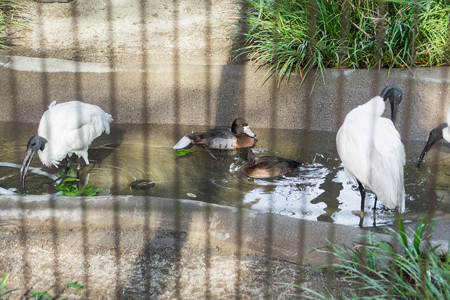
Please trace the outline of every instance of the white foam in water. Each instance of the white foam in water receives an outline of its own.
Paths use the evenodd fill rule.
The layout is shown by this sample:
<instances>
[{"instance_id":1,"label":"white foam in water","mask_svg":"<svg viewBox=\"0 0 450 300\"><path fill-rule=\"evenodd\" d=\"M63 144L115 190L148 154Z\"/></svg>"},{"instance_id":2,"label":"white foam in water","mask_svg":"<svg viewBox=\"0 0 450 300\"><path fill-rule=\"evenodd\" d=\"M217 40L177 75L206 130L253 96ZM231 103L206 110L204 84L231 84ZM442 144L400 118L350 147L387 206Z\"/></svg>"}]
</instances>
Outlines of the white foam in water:
<instances>
[{"instance_id":1,"label":"white foam in water","mask_svg":"<svg viewBox=\"0 0 450 300\"><path fill-rule=\"evenodd\" d=\"M320 187L325 181L325 176L331 172L327 168L316 163L300 169L300 173L294 177L285 176L279 180L269 181L258 179L254 181L256 188L245 195L243 202L250 205L252 209L268 212L271 212L294 217L311 220L316 220L317 216L325 213L326 203L320 202L312 205L311 201L315 199L325 191ZM269 192L264 191L264 186L273 186L275 189Z\"/></svg>"}]
</instances>

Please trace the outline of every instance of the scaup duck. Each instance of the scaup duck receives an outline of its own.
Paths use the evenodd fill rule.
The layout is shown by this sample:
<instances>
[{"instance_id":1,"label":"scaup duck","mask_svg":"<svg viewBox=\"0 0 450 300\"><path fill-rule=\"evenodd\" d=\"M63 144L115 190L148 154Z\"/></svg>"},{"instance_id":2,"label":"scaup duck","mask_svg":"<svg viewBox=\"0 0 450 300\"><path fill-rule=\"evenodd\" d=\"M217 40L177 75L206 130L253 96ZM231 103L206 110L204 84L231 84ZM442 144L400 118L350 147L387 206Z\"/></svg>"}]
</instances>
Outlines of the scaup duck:
<instances>
[{"instance_id":1,"label":"scaup duck","mask_svg":"<svg viewBox=\"0 0 450 300\"><path fill-rule=\"evenodd\" d=\"M182 149L187 147L190 145L204 145L211 149L230 150L240 148L252 147L256 141L254 137L256 136L251 130L245 119L239 117L235 119L232 124L231 128L219 127L203 131L196 132L183 136L177 144L172 149Z\"/></svg>"},{"instance_id":2,"label":"scaup duck","mask_svg":"<svg viewBox=\"0 0 450 300\"><path fill-rule=\"evenodd\" d=\"M240 171L246 175L246 176L254 178L262 178L260 179L275 177L284 175L295 170L300 167L303 161L298 161L275 156L263 156L255 160L254 152L249 148L244 149L244 157L247 163L241 167Z\"/></svg>"}]
</instances>

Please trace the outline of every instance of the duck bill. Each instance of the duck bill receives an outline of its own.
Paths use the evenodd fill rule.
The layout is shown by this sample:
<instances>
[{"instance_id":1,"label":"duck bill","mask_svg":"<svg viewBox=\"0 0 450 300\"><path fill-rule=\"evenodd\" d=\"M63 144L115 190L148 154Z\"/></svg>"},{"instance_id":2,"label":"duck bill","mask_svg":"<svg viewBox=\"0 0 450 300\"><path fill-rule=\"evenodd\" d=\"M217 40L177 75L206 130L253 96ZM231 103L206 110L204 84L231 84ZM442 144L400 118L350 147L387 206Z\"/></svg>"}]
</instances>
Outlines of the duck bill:
<instances>
[{"instance_id":1,"label":"duck bill","mask_svg":"<svg viewBox=\"0 0 450 300\"><path fill-rule=\"evenodd\" d=\"M251 130L249 126L248 125L243 127L244 133L251 137L255 137L256 136Z\"/></svg>"},{"instance_id":2,"label":"duck bill","mask_svg":"<svg viewBox=\"0 0 450 300\"><path fill-rule=\"evenodd\" d=\"M27 171L31 162L33 158L36 153L37 152L30 148L28 148L25 155L24 159L22 163L20 171L21 187L23 193L26 193L25 186L25 179Z\"/></svg>"},{"instance_id":3,"label":"duck bill","mask_svg":"<svg viewBox=\"0 0 450 300\"><path fill-rule=\"evenodd\" d=\"M422 163L423 159L426 154L431 148L434 145L435 141L434 139L430 138L429 139L426 145L423 150L417 162L417 168L420 168L420 164Z\"/></svg>"}]
</instances>

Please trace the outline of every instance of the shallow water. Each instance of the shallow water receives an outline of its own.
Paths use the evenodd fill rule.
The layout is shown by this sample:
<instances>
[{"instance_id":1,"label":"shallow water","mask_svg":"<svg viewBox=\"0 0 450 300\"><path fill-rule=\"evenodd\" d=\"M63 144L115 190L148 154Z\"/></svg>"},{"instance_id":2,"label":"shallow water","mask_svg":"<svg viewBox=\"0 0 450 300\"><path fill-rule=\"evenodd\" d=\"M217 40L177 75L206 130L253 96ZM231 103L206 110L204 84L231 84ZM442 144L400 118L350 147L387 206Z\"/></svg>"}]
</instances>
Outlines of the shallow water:
<instances>
[{"instance_id":1,"label":"shallow water","mask_svg":"<svg viewBox=\"0 0 450 300\"><path fill-rule=\"evenodd\" d=\"M102 188L102 194L141 195L186 199L250 208L311 220L318 220L356 226L360 219L351 212L360 209L360 197L357 186L348 182L335 149L335 134L330 132L251 128L257 134L258 142L254 150L256 157L263 155L275 155L305 161L300 169L286 176L267 180L247 178L238 170L242 162L237 151L207 151L202 147L194 146L192 152L182 157L175 157L172 147L184 133L206 128L199 126L144 125L114 125L111 135L105 135L95 140L89 151L90 165L84 166L80 177L83 183ZM428 153L420 169L416 168L415 163L424 145L423 141L404 141L407 153L407 162L405 168L405 180L407 219L415 220L428 211L433 211L437 218L446 219L450 214L450 147L442 142ZM28 138L35 134L37 124L0 123L0 181L1 193L17 192L19 188L19 171ZM32 163L34 173L29 171L26 179L28 194L55 193L54 174L64 170L43 167L36 155ZM377 225L392 224L393 214L378 201L375 218ZM366 202L366 215L363 226L372 227L374 215L371 209L374 203L374 194L368 192ZM146 180L156 183L147 189L134 189L129 185L137 180Z\"/></svg>"}]
</instances>

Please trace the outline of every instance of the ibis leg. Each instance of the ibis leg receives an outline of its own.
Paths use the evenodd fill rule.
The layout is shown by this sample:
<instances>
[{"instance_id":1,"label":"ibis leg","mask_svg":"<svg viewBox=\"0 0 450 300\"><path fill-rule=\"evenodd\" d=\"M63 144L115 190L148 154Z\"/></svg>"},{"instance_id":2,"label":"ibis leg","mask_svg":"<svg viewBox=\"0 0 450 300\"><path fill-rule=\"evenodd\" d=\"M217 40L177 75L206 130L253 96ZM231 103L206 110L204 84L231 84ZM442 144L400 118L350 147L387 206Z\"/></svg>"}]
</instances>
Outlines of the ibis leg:
<instances>
[{"instance_id":1,"label":"ibis leg","mask_svg":"<svg viewBox=\"0 0 450 300\"><path fill-rule=\"evenodd\" d=\"M377 199L377 195L375 195L375 201L373 209L373 227L376 227L376 209Z\"/></svg>"},{"instance_id":2,"label":"ibis leg","mask_svg":"<svg viewBox=\"0 0 450 300\"><path fill-rule=\"evenodd\" d=\"M68 174L68 173L72 166L72 163L70 158L67 154L65 159L66 165L64 174Z\"/></svg>"},{"instance_id":3,"label":"ibis leg","mask_svg":"<svg viewBox=\"0 0 450 300\"><path fill-rule=\"evenodd\" d=\"M365 198L366 194L365 190L363 186L359 180L357 180L358 186L359 192L360 190L361 198L361 211L364 212Z\"/></svg>"},{"instance_id":4,"label":"ibis leg","mask_svg":"<svg viewBox=\"0 0 450 300\"><path fill-rule=\"evenodd\" d=\"M80 179L79 181L79 176L81 169L81 157L78 157L78 164L76 170L77 168L77 184L79 187L79 183Z\"/></svg>"},{"instance_id":5,"label":"ibis leg","mask_svg":"<svg viewBox=\"0 0 450 300\"><path fill-rule=\"evenodd\" d=\"M377 211L373 210L373 227L376 227L376 212Z\"/></svg>"},{"instance_id":6,"label":"ibis leg","mask_svg":"<svg viewBox=\"0 0 450 300\"><path fill-rule=\"evenodd\" d=\"M375 201L374 205L373 210L376 210L377 198L376 194L375 197Z\"/></svg>"}]
</instances>

